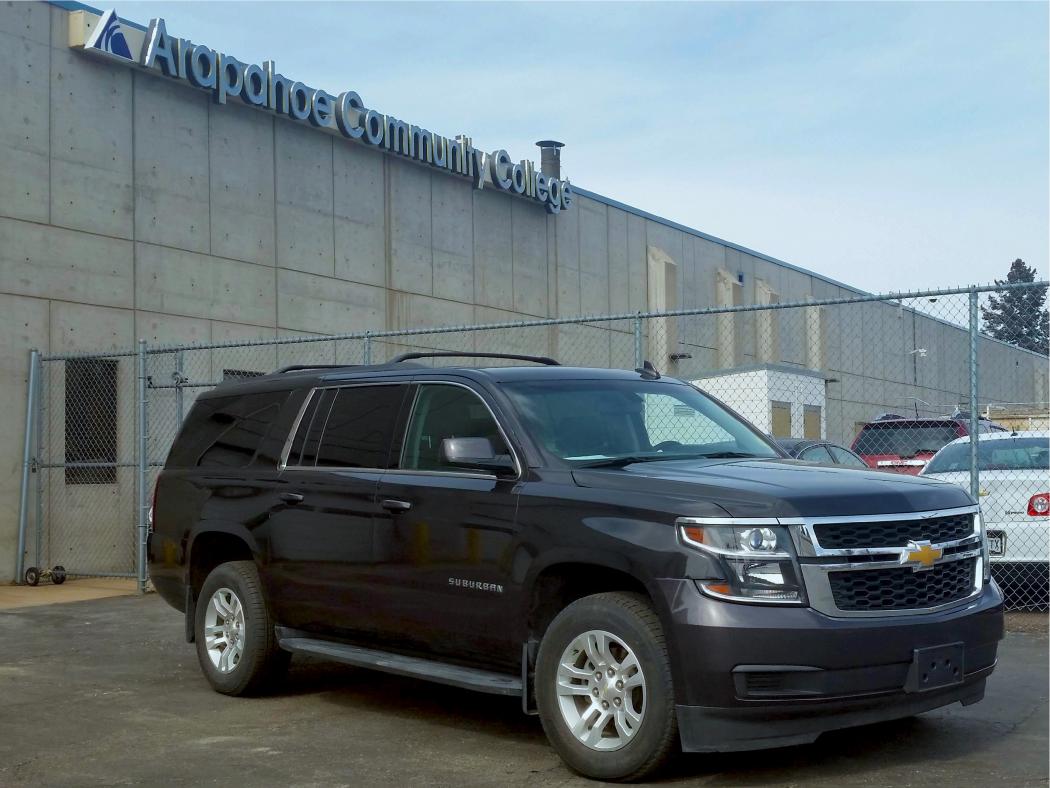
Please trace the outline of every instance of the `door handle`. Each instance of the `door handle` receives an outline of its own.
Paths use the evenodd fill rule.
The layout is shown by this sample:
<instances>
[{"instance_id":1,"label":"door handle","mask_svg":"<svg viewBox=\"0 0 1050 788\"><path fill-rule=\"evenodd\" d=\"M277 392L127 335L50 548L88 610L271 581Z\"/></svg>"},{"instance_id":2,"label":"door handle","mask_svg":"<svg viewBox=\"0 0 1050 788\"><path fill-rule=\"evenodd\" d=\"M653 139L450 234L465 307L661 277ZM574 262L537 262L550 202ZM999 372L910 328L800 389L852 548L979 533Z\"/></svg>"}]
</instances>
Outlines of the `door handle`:
<instances>
[{"instance_id":1,"label":"door handle","mask_svg":"<svg viewBox=\"0 0 1050 788\"><path fill-rule=\"evenodd\" d=\"M280 500L286 503L294 505L303 502L304 498L302 494L291 492L284 492L279 495Z\"/></svg>"},{"instance_id":2,"label":"door handle","mask_svg":"<svg viewBox=\"0 0 1050 788\"><path fill-rule=\"evenodd\" d=\"M411 502L392 499L384 499L380 504L382 508L395 514L407 511L412 507Z\"/></svg>"}]
</instances>

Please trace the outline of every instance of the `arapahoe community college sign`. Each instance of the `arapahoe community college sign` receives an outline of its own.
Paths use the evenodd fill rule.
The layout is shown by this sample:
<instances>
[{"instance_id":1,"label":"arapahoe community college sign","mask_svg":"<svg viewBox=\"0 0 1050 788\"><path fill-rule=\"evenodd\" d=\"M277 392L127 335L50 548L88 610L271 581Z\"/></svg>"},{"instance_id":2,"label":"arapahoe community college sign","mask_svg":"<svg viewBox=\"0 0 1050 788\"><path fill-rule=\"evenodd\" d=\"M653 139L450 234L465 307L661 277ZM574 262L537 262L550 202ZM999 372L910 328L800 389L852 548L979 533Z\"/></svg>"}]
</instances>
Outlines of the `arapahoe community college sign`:
<instances>
[{"instance_id":1,"label":"arapahoe community college sign","mask_svg":"<svg viewBox=\"0 0 1050 788\"><path fill-rule=\"evenodd\" d=\"M473 147L469 137L448 138L365 106L361 96L351 89L336 96L278 74L273 60L260 65L247 64L204 45L170 35L163 19L153 19L146 31L122 22L111 9L100 16L87 10L70 13L70 46L129 65L135 65L211 92L219 105L234 99L402 156L454 175L469 177L477 189L494 188L540 202L553 214L570 207L574 196L569 181L543 175L529 159L515 163L504 149L488 153Z\"/></svg>"}]
</instances>

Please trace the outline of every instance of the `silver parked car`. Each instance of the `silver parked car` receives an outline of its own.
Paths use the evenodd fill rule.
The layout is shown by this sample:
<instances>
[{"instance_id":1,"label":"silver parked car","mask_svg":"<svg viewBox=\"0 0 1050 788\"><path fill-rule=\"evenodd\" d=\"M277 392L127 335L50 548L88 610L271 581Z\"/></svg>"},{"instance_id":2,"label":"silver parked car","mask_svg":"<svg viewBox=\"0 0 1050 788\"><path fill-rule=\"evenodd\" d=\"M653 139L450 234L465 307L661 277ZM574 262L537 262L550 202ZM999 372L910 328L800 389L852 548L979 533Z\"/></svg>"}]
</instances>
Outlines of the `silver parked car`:
<instances>
[{"instance_id":1,"label":"silver parked car","mask_svg":"<svg viewBox=\"0 0 1050 788\"><path fill-rule=\"evenodd\" d=\"M980 435L978 442L979 497L994 575L1009 595L1012 586L1045 603L1050 560L1050 431L1024 431L1020 432L993 432ZM968 436L953 441L939 450L922 471L922 477L950 482L970 489L971 444Z\"/></svg>"}]
</instances>

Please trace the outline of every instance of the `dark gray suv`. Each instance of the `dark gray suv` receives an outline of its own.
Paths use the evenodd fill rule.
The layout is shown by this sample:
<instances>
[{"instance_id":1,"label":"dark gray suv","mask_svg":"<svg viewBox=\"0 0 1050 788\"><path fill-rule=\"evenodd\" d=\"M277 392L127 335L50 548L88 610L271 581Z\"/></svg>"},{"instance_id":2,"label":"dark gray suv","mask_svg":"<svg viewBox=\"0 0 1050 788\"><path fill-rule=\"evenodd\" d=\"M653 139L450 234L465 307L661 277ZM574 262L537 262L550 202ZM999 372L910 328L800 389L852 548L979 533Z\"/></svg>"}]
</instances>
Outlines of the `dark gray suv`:
<instances>
[{"instance_id":1,"label":"dark gray suv","mask_svg":"<svg viewBox=\"0 0 1050 788\"><path fill-rule=\"evenodd\" d=\"M910 477L795 462L731 410L691 385L654 372L566 368L538 357L535 365L437 368L420 365L415 353L383 366L290 369L216 388L197 399L157 481L148 556L158 593L183 612L205 676L217 691L235 695L261 691L280 676L294 652L519 698L525 713L538 713L551 743L570 767L592 778L638 779L659 767L671 751L733 751L809 742L826 730L904 717L948 704L981 700L1003 630L1002 598L991 580L978 507L960 487Z\"/></svg>"}]
</instances>

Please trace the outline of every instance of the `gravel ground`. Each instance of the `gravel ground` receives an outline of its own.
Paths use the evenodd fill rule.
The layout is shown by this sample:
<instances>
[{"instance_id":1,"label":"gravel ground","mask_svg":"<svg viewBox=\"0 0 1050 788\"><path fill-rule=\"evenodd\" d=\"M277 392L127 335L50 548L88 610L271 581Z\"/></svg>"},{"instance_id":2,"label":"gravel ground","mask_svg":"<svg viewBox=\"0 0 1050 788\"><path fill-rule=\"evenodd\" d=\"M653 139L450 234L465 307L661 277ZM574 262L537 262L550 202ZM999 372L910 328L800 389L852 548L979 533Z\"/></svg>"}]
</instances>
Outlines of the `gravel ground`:
<instances>
[{"instance_id":1,"label":"gravel ground","mask_svg":"<svg viewBox=\"0 0 1050 788\"><path fill-rule=\"evenodd\" d=\"M250 785L570 786L591 784L567 771L547 745L537 718L522 717L514 700L476 694L352 668L296 658L283 690L265 699L232 699L211 692L198 670L194 648L182 641L182 617L152 594L0 612L0 786L101 784ZM812 745L748 754L680 757L661 781L668 785L874 786L1047 785L1048 770L1047 616L1012 615L985 701L970 707L951 706L913 719L828 734Z\"/></svg>"}]
</instances>

